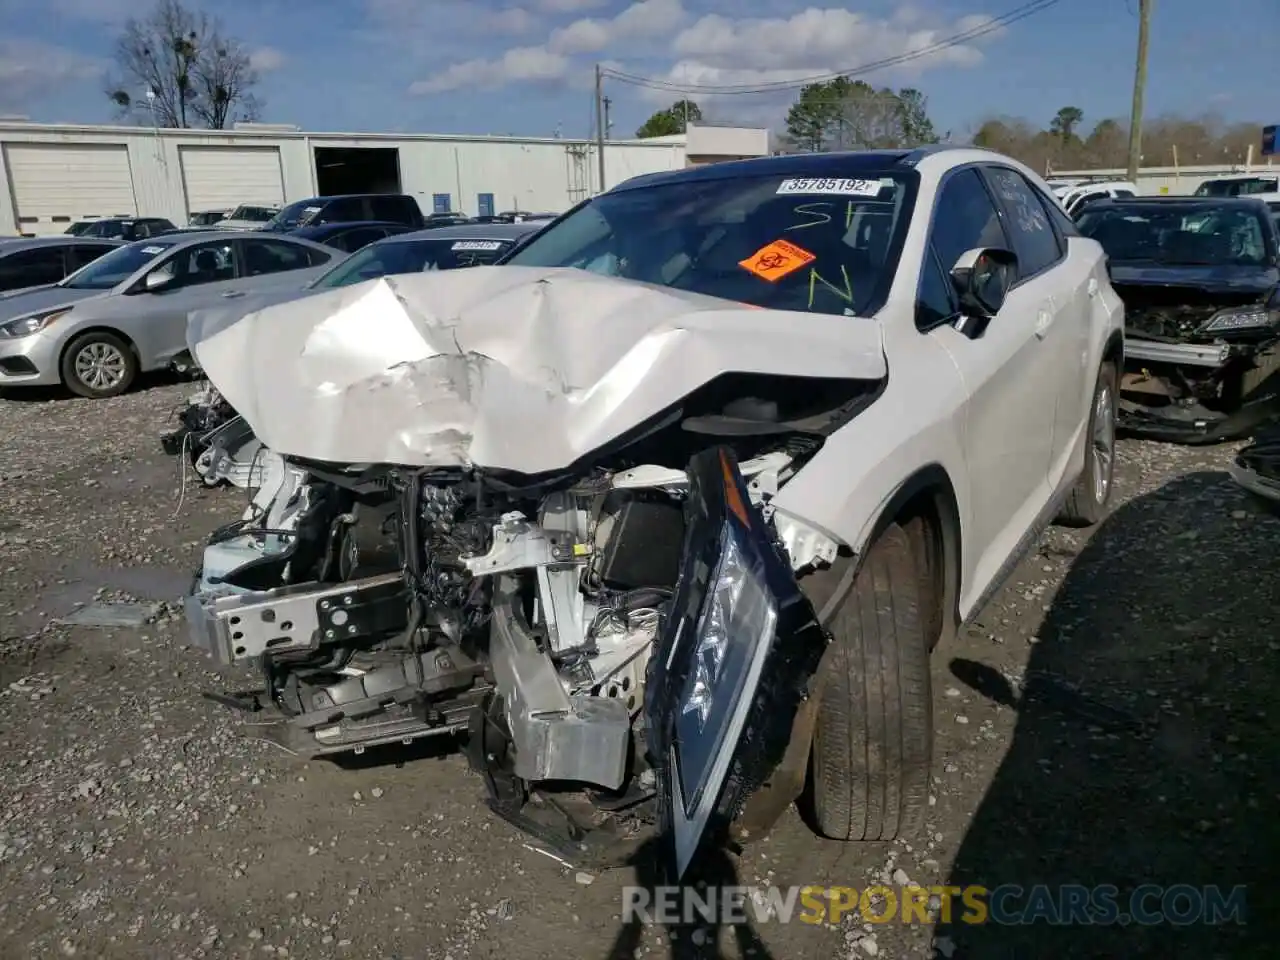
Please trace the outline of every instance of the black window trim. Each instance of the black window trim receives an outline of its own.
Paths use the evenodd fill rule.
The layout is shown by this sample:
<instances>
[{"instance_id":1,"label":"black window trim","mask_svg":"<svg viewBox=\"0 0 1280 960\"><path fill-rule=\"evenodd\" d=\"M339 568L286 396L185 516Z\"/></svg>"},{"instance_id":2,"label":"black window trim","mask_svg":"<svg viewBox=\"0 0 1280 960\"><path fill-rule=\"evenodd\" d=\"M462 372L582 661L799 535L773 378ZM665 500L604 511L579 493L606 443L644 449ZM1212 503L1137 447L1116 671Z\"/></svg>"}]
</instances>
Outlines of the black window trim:
<instances>
[{"instance_id":1,"label":"black window trim","mask_svg":"<svg viewBox=\"0 0 1280 960\"><path fill-rule=\"evenodd\" d=\"M988 178L991 171L999 170L1011 173L1019 177L1034 197L1039 197L1040 193L1033 184L1022 172L1007 164L988 162L977 165L991 197L996 204L1011 251L1016 252L1009 211L1005 208L1004 203ZM1066 240L1054 223L1054 218L1049 210L1045 209L1046 220L1054 237L1058 252L1058 257L1031 274L1022 274L1020 268L1018 277L1010 287L1010 291L1017 289L1025 282L1038 278L1050 270L1064 262L1068 253L1068 246ZM1044 206L1044 200L1040 199L1041 205Z\"/></svg>"},{"instance_id":2,"label":"black window trim","mask_svg":"<svg viewBox=\"0 0 1280 960\"><path fill-rule=\"evenodd\" d=\"M252 242L273 243L281 243L287 246L299 248L308 266L293 268L299 270L327 264L333 260L333 254L299 242L294 238L278 235L264 236L237 237L233 239L236 274L235 279L248 278L245 244ZM314 262L318 254L328 258L319 263ZM293 271L274 271L280 273Z\"/></svg>"},{"instance_id":3,"label":"black window trim","mask_svg":"<svg viewBox=\"0 0 1280 960\"><path fill-rule=\"evenodd\" d=\"M954 166L945 171L939 179L933 195L925 237L926 256L931 256L942 269L942 273L949 285L951 281L951 268L942 264L932 241L940 199L947 185L953 177L962 172L972 170L978 174L978 180L990 199L1009 250L1013 252L1012 241L1008 234L1008 226L1004 219L1003 209L993 193L982 168L987 162L975 161ZM952 325L959 313L958 300L951 291L957 310L947 321L921 327L919 323L919 309L925 272L922 264L917 279L915 298L915 326L920 333L925 334L941 326Z\"/></svg>"},{"instance_id":4,"label":"black window trim","mask_svg":"<svg viewBox=\"0 0 1280 960\"><path fill-rule=\"evenodd\" d=\"M918 279L915 303L915 326L919 333L926 334L943 326L952 326L961 315L958 298L948 270L944 268L930 236L926 240L925 250ZM926 265L930 262L936 267L944 282L951 311L948 315L932 323L922 325L920 321L920 308L926 271Z\"/></svg>"}]
</instances>

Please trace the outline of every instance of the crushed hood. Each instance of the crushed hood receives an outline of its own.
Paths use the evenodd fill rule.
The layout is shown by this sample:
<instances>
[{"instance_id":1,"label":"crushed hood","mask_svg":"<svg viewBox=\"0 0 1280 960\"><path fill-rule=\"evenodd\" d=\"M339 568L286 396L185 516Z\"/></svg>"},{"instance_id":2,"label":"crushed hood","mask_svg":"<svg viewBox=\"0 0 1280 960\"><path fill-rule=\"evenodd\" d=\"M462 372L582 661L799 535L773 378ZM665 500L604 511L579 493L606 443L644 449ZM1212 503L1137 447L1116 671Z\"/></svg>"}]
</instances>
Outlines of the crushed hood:
<instances>
[{"instance_id":1,"label":"crushed hood","mask_svg":"<svg viewBox=\"0 0 1280 960\"><path fill-rule=\"evenodd\" d=\"M879 324L872 319L769 310L578 270L504 266L386 277L255 311L192 343L197 361L228 402L246 419L262 442L279 453L328 462L483 467L533 474L562 469L655 415L723 373L758 373L805 377L878 380L887 374Z\"/></svg>"},{"instance_id":2,"label":"crushed hood","mask_svg":"<svg viewBox=\"0 0 1280 960\"><path fill-rule=\"evenodd\" d=\"M189 349L194 354L196 344L209 338L219 331L229 326L248 314L265 309L270 306L307 296L311 292L305 284L287 286L267 291L257 291L215 306L197 309L188 313L186 339Z\"/></svg>"}]
</instances>

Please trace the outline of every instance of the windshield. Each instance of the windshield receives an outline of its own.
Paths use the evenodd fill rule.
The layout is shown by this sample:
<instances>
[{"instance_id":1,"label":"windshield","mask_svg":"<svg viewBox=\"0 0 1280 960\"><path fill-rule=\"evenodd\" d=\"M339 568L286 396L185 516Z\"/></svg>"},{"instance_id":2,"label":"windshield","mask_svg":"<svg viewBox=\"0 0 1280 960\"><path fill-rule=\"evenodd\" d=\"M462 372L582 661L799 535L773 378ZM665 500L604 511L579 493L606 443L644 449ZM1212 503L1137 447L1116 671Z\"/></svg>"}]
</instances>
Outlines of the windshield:
<instances>
[{"instance_id":1,"label":"windshield","mask_svg":"<svg viewBox=\"0 0 1280 960\"><path fill-rule=\"evenodd\" d=\"M840 315L870 313L893 277L915 194L916 173L897 171L890 174L868 174L865 179L820 179L767 176L691 179L603 194L547 228L504 262L513 265L576 268L773 309L810 311Z\"/></svg>"},{"instance_id":2,"label":"windshield","mask_svg":"<svg viewBox=\"0 0 1280 960\"><path fill-rule=\"evenodd\" d=\"M365 247L352 255L315 281L313 288L328 288L341 287L388 275L454 269L491 264L513 245L513 240L453 238L433 238L379 242Z\"/></svg>"},{"instance_id":3,"label":"windshield","mask_svg":"<svg viewBox=\"0 0 1280 960\"><path fill-rule=\"evenodd\" d=\"M274 208L252 205L243 205L236 208L227 219L257 222L268 222L279 212Z\"/></svg>"},{"instance_id":4,"label":"windshield","mask_svg":"<svg viewBox=\"0 0 1280 960\"><path fill-rule=\"evenodd\" d=\"M114 250L93 261L61 282L61 286L73 289L108 290L115 286L171 248L176 242L151 239L136 242Z\"/></svg>"},{"instance_id":5,"label":"windshield","mask_svg":"<svg viewBox=\"0 0 1280 960\"><path fill-rule=\"evenodd\" d=\"M1272 177L1253 177L1251 178L1237 178L1205 181L1196 190L1194 196L1237 196L1280 191L1280 178Z\"/></svg>"},{"instance_id":6,"label":"windshield","mask_svg":"<svg viewBox=\"0 0 1280 960\"><path fill-rule=\"evenodd\" d=\"M293 203L286 206L269 218L269 224L272 229L281 231L292 230L305 225L322 209L321 201L311 200L305 200Z\"/></svg>"},{"instance_id":7,"label":"windshield","mask_svg":"<svg viewBox=\"0 0 1280 960\"><path fill-rule=\"evenodd\" d=\"M1098 241L1112 260L1142 260L1181 265L1264 265L1273 254L1262 217L1250 210L1209 204L1181 204L1174 206L1121 205L1085 211L1076 225L1082 234Z\"/></svg>"}]
</instances>

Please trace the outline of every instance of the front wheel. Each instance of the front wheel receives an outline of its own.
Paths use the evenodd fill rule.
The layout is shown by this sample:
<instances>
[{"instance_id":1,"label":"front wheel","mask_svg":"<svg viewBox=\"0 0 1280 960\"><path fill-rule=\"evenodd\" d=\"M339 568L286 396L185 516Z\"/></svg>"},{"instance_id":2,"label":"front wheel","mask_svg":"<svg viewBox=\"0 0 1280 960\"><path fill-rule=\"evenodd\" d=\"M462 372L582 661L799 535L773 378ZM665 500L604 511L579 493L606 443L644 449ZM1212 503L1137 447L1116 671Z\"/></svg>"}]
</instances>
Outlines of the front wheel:
<instances>
[{"instance_id":1,"label":"front wheel","mask_svg":"<svg viewBox=\"0 0 1280 960\"><path fill-rule=\"evenodd\" d=\"M820 668L820 692L804 807L813 828L824 837L846 841L890 840L916 834L927 810L933 738L927 603L921 574L923 558L916 556L906 530L893 524L878 537L858 570L850 559L801 582L832 637Z\"/></svg>"},{"instance_id":2,"label":"front wheel","mask_svg":"<svg viewBox=\"0 0 1280 960\"><path fill-rule=\"evenodd\" d=\"M64 352L61 363L61 376L68 389L79 396L93 399L113 397L123 393L131 386L139 371L138 361L131 347L121 337L105 331L92 331L75 338Z\"/></svg>"},{"instance_id":3,"label":"front wheel","mask_svg":"<svg viewBox=\"0 0 1280 960\"><path fill-rule=\"evenodd\" d=\"M1079 527L1092 526L1101 520L1105 514L1112 494L1116 449L1117 397L1117 371L1113 363L1107 362L1101 366L1095 388L1087 431L1085 467L1068 497L1058 523L1066 526Z\"/></svg>"}]
</instances>

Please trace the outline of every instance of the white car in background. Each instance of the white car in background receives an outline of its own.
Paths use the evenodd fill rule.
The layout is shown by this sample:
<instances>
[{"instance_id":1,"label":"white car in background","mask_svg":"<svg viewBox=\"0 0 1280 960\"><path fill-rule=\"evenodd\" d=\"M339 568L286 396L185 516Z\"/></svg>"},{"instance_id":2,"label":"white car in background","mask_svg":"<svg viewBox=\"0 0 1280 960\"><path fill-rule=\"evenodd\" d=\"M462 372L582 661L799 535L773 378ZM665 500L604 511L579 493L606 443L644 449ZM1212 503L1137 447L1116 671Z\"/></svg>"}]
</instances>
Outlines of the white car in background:
<instances>
[{"instance_id":1,"label":"white car in background","mask_svg":"<svg viewBox=\"0 0 1280 960\"><path fill-rule=\"evenodd\" d=\"M214 223L211 228L221 231L251 231L262 230L279 212L280 206L249 204L242 204L230 212L227 217Z\"/></svg>"},{"instance_id":2,"label":"white car in background","mask_svg":"<svg viewBox=\"0 0 1280 960\"><path fill-rule=\"evenodd\" d=\"M1099 200L1111 198L1130 198L1138 196L1138 188L1134 183L1127 181L1090 181L1086 180L1067 183L1054 188L1054 192L1069 216L1075 217L1089 205Z\"/></svg>"},{"instance_id":3,"label":"white car in background","mask_svg":"<svg viewBox=\"0 0 1280 960\"><path fill-rule=\"evenodd\" d=\"M193 640L224 666L258 666L267 686L252 702L280 707L272 722L255 712L254 729L306 757L471 728L471 762L484 774L492 808L573 858L590 845L591 829L561 806L524 801L561 783L585 785L592 821L648 803L674 879L736 820L758 832L802 795L821 834L840 840L886 840L914 833L927 813L933 741L930 651L979 610L1052 520L1086 526L1101 519L1111 498L1118 371L1123 363L1123 314L1098 243L1080 236L1043 181L1026 166L984 149L938 147L727 162L634 178L574 209L493 266L382 277L253 312L192 345L210 381L279 460L243 521L212 536L187 606Z\"/></svg>"}]
</instances>

